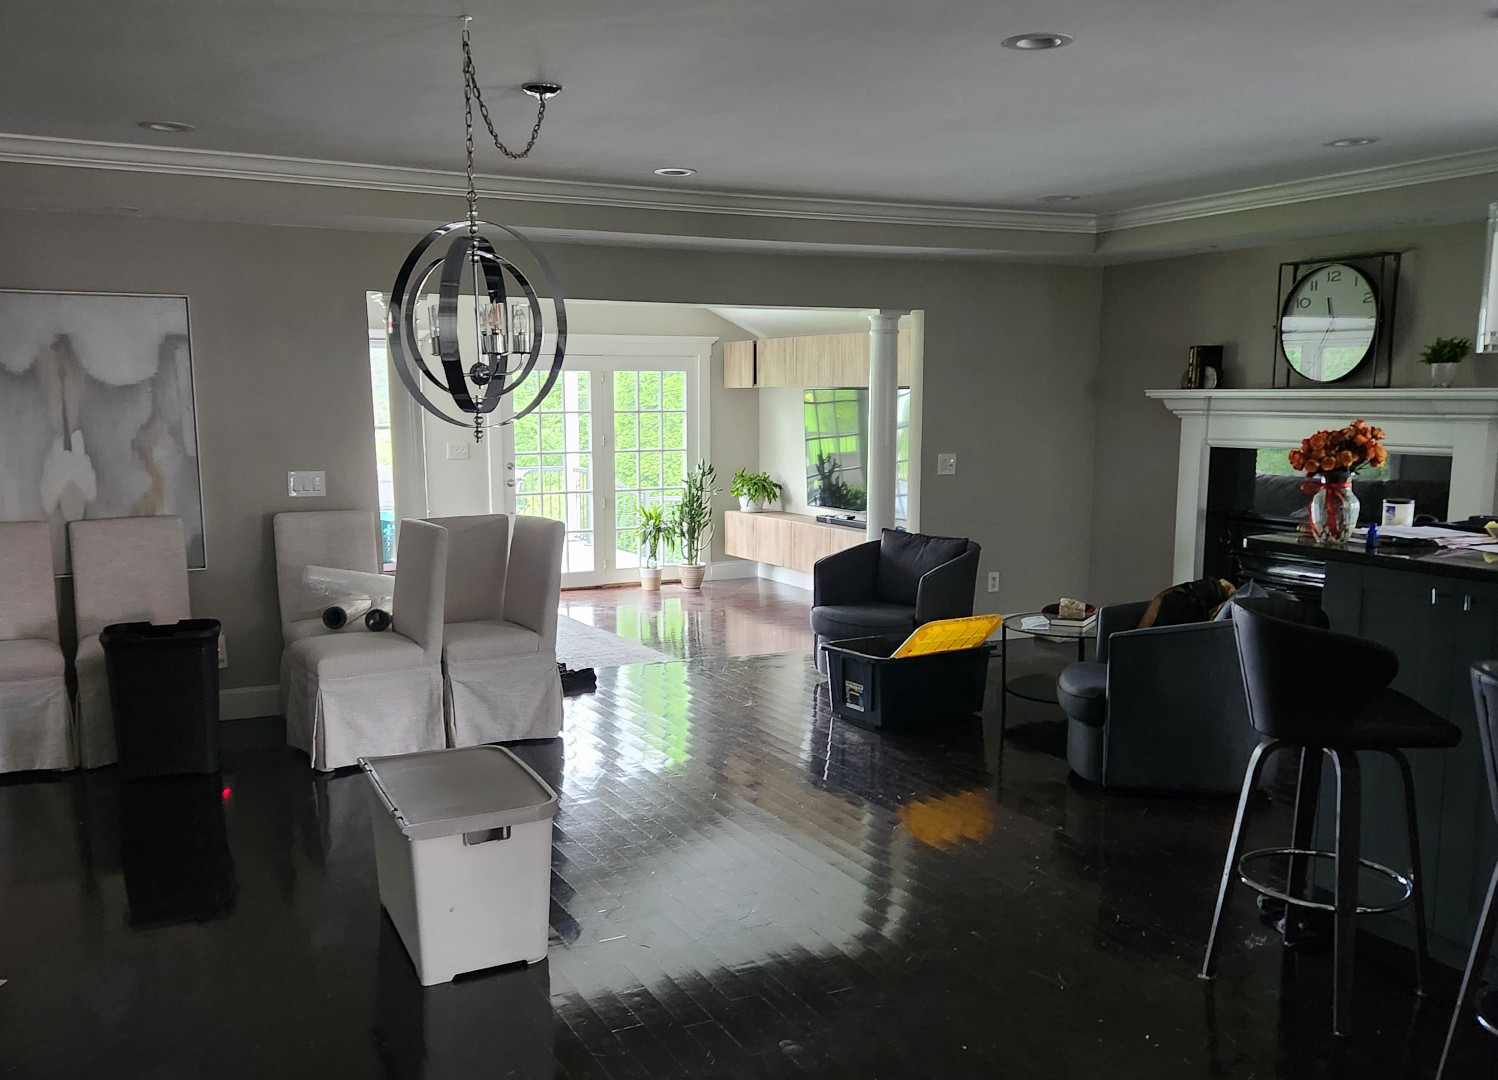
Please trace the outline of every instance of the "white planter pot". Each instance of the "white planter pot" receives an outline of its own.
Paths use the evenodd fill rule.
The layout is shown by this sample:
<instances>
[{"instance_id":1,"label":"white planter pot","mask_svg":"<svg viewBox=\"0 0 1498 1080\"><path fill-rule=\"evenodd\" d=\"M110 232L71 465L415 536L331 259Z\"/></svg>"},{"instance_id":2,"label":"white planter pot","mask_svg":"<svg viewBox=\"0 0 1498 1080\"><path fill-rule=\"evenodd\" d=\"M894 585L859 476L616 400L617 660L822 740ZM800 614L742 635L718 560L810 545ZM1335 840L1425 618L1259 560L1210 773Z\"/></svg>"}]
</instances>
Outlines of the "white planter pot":
<instances>
[{"instance_id":1,"label":"white planter pot","mask_svg":"<svg viewBox=\"0 0 1498 1080\"><path fill-rule=\"evenodd\" d=\"M1455 363L1434 363L1428 365L1431 373L1431 384L1433 388L1445 388L1450 386L1455 377L1456 371L1459 365Z\"/></svg>"},{"instance_id":2,"label":"white planter pot","mask_svg":"<svg viewBox=\"0 0 1498 1080\"><path fill-rule=\"evenodd\" d=\"M700 589L702 584L705 572L705 565L680 565L680 578L682 586L688 589Z\"/></svg>"},{"instance_id":3,"label":"white planter pot","mask_svg":"<svg viewBox=\"0 0 1498 1080\"><path fill-rule=\"evenodd\" d=\"M764 507L761 503L753 500L747 496L739 496L740 511L746 513L758 513L763 511Z\"/></svg>"},{"instance_id":4,"label":"white planter pot","mask_svg":"<svg viewBox=\"0 0 1498 1080\"><path fill-rule=\"evenodd\" d=\"M643 590L649 592L657 592L661 589L662 571L659 567L650 568L645 567L640 570L641 585Z\"/></svg>"}]
</instances>

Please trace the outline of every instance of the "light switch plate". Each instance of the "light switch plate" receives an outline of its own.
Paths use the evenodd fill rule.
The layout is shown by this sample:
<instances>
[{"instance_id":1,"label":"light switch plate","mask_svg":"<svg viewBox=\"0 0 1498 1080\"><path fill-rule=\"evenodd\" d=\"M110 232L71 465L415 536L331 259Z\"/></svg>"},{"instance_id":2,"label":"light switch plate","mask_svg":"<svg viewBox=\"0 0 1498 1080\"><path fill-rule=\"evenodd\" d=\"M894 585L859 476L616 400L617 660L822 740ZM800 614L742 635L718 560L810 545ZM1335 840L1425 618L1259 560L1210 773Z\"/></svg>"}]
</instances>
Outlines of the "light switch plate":
<instances>
[{"instance_id":1,"label":"light switch plate","mask_svg":"<svg viewBox=\"0 0 1498 1080\"><path fill-rule=\"evenodd\" d=\"M324 497L326 493L325 471L293 471L288 473L288 494L293 497Z\"/></svg>"},{"instance_id":2,"label":"light switch plate","mask_svg":"<svg viewBox=\"0 0 1498 1080\"><path fill-rule=\"evenodd\" d=\"M957 470L957 455L954 453L938 453L936 471L938 475L955 475Z\"/></svg>"},{"instance_id":3,"label":"light switch plate","mask_svg":"<svg viewBox=\"0 0 1498 1080\"><path fill-rule=\"evenodd\" d=\"M465 441L459 441L446 443L446 456L447 460L470 460L470 444Z\"/></svg>"},{"instance_id":4,"label":"light switch plate","mask_svg":"<svg viewBox=\"0 0 1498 1080\"><path fill-rule=\"evenodd\" d=\"M987 578L987 591L990 593L995 593L999 591L1000 585L1000 571L993 571L988 573Z\"/></svg>"}]
</instances>

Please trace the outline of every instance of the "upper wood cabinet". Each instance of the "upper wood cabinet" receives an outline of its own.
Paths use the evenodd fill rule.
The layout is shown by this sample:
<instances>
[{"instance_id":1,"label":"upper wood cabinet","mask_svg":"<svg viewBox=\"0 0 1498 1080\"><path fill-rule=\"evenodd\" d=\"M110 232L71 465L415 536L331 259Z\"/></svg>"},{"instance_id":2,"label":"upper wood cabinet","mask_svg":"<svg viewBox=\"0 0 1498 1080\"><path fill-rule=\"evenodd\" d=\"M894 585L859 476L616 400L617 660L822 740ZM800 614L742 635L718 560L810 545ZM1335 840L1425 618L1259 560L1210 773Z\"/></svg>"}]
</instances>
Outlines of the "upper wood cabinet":
<instances>
[{"instance_id":1,"label":"upper wood cabinet","mask_svg":"<svg viewBox=\"0 0 1498 1080\"><path fill-rule=\"evenodd\" d=\"M752 388L756 386L756 342L752 340L724 342L723 349L724 373L724 386L730 388Z\"/></svg>"},{"instance_id":2,"label":"upper wood cabinet","mask_svg":"<svg viewBox=\"0 0 1498 1080\"><path fill-rule=\"evenodd\" d=\"M766 339L749 342L729 342L724 344L724 382L726 387L868 387L870 336L867 332L849 333ZM903 387L910 385L910 331L901 328L898 332L898 383Z\"/></svg>"}]
</instances>

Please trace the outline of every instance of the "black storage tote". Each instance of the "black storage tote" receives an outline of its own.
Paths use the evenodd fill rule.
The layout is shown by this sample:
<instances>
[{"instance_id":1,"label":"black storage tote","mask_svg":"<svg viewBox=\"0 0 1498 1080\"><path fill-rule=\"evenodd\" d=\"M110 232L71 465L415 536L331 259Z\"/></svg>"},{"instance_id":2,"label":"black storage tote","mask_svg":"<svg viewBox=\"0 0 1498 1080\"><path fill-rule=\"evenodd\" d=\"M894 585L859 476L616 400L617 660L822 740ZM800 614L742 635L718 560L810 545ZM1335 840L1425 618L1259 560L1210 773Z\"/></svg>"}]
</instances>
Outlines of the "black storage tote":
<instances>
[{"instance_id":1,"label":"black storage tote","mask_svg":"<svg viewBox=\"0 0 1498 1080\"><path fill-rule=\"evenodd\" d=\"M890 659L904 639L899 637L872 637L825 644L832 710L843 718L872 728L909 728L931 719L980 713L984 701L989 660L996 646L988 641L974 648Z\"/></svg>"}]
</instances>

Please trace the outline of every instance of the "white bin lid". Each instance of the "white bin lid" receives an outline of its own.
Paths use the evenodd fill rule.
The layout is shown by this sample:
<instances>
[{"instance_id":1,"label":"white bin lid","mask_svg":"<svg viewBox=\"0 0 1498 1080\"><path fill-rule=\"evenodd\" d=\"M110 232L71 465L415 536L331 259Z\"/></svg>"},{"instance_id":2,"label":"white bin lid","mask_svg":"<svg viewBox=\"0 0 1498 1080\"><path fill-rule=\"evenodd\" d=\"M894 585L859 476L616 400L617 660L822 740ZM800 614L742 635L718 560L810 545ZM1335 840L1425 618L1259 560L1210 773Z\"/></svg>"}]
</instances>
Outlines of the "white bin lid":
<instances>
[{"instance_id":1,"label":"white bin lid","mask_svg":"<svg viewBox=\"0 0 1498 1080\"><path fill-rule=\"evenodd\" d=\"M551 819L557 807L556 791L505 747L483 745L358 760L376 791L409 839L419 840Z\"/></svg>"}]
</instances>

